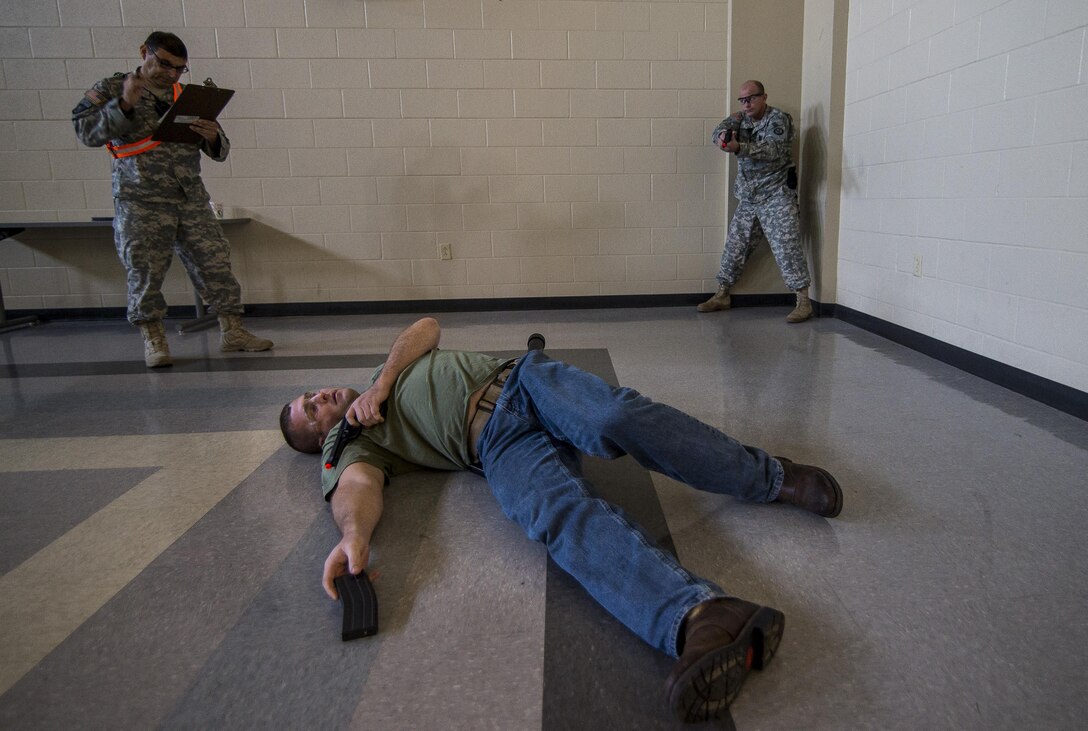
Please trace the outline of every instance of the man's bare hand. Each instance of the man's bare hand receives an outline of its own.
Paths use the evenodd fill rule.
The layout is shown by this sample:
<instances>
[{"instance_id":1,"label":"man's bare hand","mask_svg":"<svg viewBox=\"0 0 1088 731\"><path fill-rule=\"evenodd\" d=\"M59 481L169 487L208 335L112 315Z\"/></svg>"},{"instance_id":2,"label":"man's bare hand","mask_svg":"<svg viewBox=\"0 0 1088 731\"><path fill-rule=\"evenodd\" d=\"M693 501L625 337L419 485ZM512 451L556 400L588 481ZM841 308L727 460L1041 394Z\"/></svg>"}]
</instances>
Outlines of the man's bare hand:
<instances>
[{"instance_id":1,"label":"man's bare hand","mask_svg":"<svg viewBox=\"0 0 1088 731\"><path fill-rule=\"evenodd\" d=\"M212 120L199 119L189 125L190 129L196 132L210 143L214 143L218 139L220 128L218 123Z\"/></svg>"},{"instance_id":2,"label":"man's bare hand","mask_svg":"<svg viewBox=\"0 0 1088 731\"><path fill-rule=\"evenodd\" d=\"M723 150L730 153L734 153L738 151L740 147L740 143L734 138L729 141L721 146Z\"/></svg>"},{"instance_id":3,"label":"man's bare hand","mask_svg":"<svg viewBox=\"0 0 1088 731\"><path fill-rule=\"evenodd\" d=\"M335 600L339 598L333 581L339 576L349 573L356 575L365 569L369 560L370 549L369 542L362 540L353 533L343 537L339 544L331 551L324 564L323 581L323 588L331 599Z\"/></svg>"},{"instance_id":4,"label":"man's bare hand","mask_svg":"<svg viewBox=\"0 0 1088 731\"><path fill-rule=\"evenodd\" d=\"M360 395L349 407L345 415L350 423L368 428L383 422L384 418L381 413L381 407L388 397L388 391L376 383Z\"/></svg>"}]
</instances>

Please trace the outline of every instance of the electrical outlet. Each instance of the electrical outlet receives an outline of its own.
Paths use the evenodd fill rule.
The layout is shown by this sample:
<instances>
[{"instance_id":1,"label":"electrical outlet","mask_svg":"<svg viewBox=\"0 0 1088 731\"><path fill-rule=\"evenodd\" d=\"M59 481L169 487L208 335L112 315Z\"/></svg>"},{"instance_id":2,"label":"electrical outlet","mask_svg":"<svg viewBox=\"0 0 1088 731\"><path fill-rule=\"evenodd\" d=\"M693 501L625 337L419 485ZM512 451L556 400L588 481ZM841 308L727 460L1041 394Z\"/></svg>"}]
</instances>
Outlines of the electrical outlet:
<instances>
[{"instance_id":1,"label":"electrical outlet","mask_svg":"<svg viewBox=\"0 0 1088 731\"><path fill-rule=\"evenodd\" d=\"M922 257L919 255L914 255L914 264L913 275L917 277L922 277Z\"/></svg>"},{"instance_id":2,"label":"electrical outlet","mask_svg":"<svg viewBox=\"0 0 1088 731\"><path fill-rule=\"evenodd\" d=\"M442 260L452 260L452 248L451 244L447 242L443 242L438 244L439 252L439 258Z\"/></svg>"}]
</instances>

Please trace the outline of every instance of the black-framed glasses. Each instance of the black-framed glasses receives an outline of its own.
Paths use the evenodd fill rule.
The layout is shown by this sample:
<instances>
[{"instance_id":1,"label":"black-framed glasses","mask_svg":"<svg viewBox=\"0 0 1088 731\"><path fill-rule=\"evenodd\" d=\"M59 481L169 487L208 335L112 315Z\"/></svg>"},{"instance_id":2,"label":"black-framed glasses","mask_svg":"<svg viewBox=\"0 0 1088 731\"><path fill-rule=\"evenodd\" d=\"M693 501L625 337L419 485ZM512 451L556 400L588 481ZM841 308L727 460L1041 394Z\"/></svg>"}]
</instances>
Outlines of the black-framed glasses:
<instances>
[{"instance_id":1,"label":"black-framed glasses","mask_svg":"<svg viewBox=\"0 0 1088 731\"><path fill-rule=\"evenodd\" d=\"M764 96L765 92L764 93L754 94L738 98L738 102L742 104L746 104L757 98Z\"/></svg>"},{"instance_id":2,"label":"black-framed glasses","mask_svg":"<svg viewBox=\"0 0 1088 731\"><path fill-rule=\"evenodd\" d=\"M180 75L186 73L190 70L188 66L184 64L180 66L175 65L161 58L157 53L158 47L147 46L156 60L156 62L163 70L168 71L176 72Z\"/></svg>"},{"instance_id":3,"label":"black-framed glasses","mask_svg":"<svg viewBox=\"0 0 1088 731\"><path fill-rule=\"evenodd\" d=\"M317 407L313 399L319 394L315 392L306 392L303 396L302 404L304 415L311 424L315 423L317 419Z\"/></svg>"}]
</instances>

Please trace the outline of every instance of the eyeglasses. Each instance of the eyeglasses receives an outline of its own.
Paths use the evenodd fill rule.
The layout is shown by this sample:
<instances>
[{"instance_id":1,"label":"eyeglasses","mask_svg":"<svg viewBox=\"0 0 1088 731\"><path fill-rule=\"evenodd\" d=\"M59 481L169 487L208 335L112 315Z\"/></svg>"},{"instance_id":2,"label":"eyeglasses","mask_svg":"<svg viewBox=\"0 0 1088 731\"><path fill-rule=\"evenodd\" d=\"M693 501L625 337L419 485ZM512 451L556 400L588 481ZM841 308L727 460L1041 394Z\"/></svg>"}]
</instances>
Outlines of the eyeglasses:
<instances>
[{"instance_id":1,"label":"eyeglasses","mask_svg":"<svg viewBox=\"0 0 1088 731\"><path fill-rule=\"evenodd\" d=\"M184 64L180 66L175 65L161 58L157 53L157 48L149 46L148 48L156 60L157 64L164 70L170 72L176 72L180 75L186 73L190 70L188 66Z\"/></svg>"},{"instance_id":2,"label":"eyeglasses","mask_svg":"<svg viewBox=\"0 0 1088 731\"><path fill-rule=\"evenodd\" d=\"M318 394L314 392L306 392L303 396L302 403L304 415L311 424L315 423L317 419L317 407L313 400Z\"/></svg>"},{"instance_id":3,"label":"eyeglasses","mask_svg":"<svg viewBox=\"0 0 1088 731\"><path fill-rule=\"evenodd\" d=\"M742 104L746 104L751 102L753 100L765 96L765 93L759 93L738 98L738 102Z\"/></svg>"}]
</instances>

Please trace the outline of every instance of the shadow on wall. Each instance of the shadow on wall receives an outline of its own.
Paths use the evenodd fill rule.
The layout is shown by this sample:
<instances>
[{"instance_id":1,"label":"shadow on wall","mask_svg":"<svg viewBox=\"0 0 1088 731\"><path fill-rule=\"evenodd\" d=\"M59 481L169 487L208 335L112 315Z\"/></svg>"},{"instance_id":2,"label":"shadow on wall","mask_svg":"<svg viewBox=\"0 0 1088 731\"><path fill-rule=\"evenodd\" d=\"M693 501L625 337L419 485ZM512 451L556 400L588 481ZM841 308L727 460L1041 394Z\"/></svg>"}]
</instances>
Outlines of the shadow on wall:
<instances>
[{"instance_id":1,"label":"shadow on wall","mask_svg":"<svg viewBox=\"0 0 1088 731\"><path fill-rule=\"evenodd\" d=\"M817 252L822 242L822 231L824 219L824 206L826 202L827 156L826 131L820 122L824 117L822 105L816 104L805 115L802 150L799 167L799 198L802 247L807 252L813 281L818 284L821 280L820 262Z\"/></svg>"},{"instance_id":2,"label":"shadow on wall","mask_svg":"<svg viewBox=\"0 0 1088 731\"><path fill-rule=\"evenodd\" d=\"M331 289L354 290L357 285L357 272L365 262L380 260L381 250L367 234L337 234L332 245L320 243L321 235L309 236L282 230L271 222L254 218L249 224L226 232L231 244L231 254L234 273L243 284L243 290L257 295L256 301L319 301L328 297L324 294Z\"/></svg>"}]
</instances>

